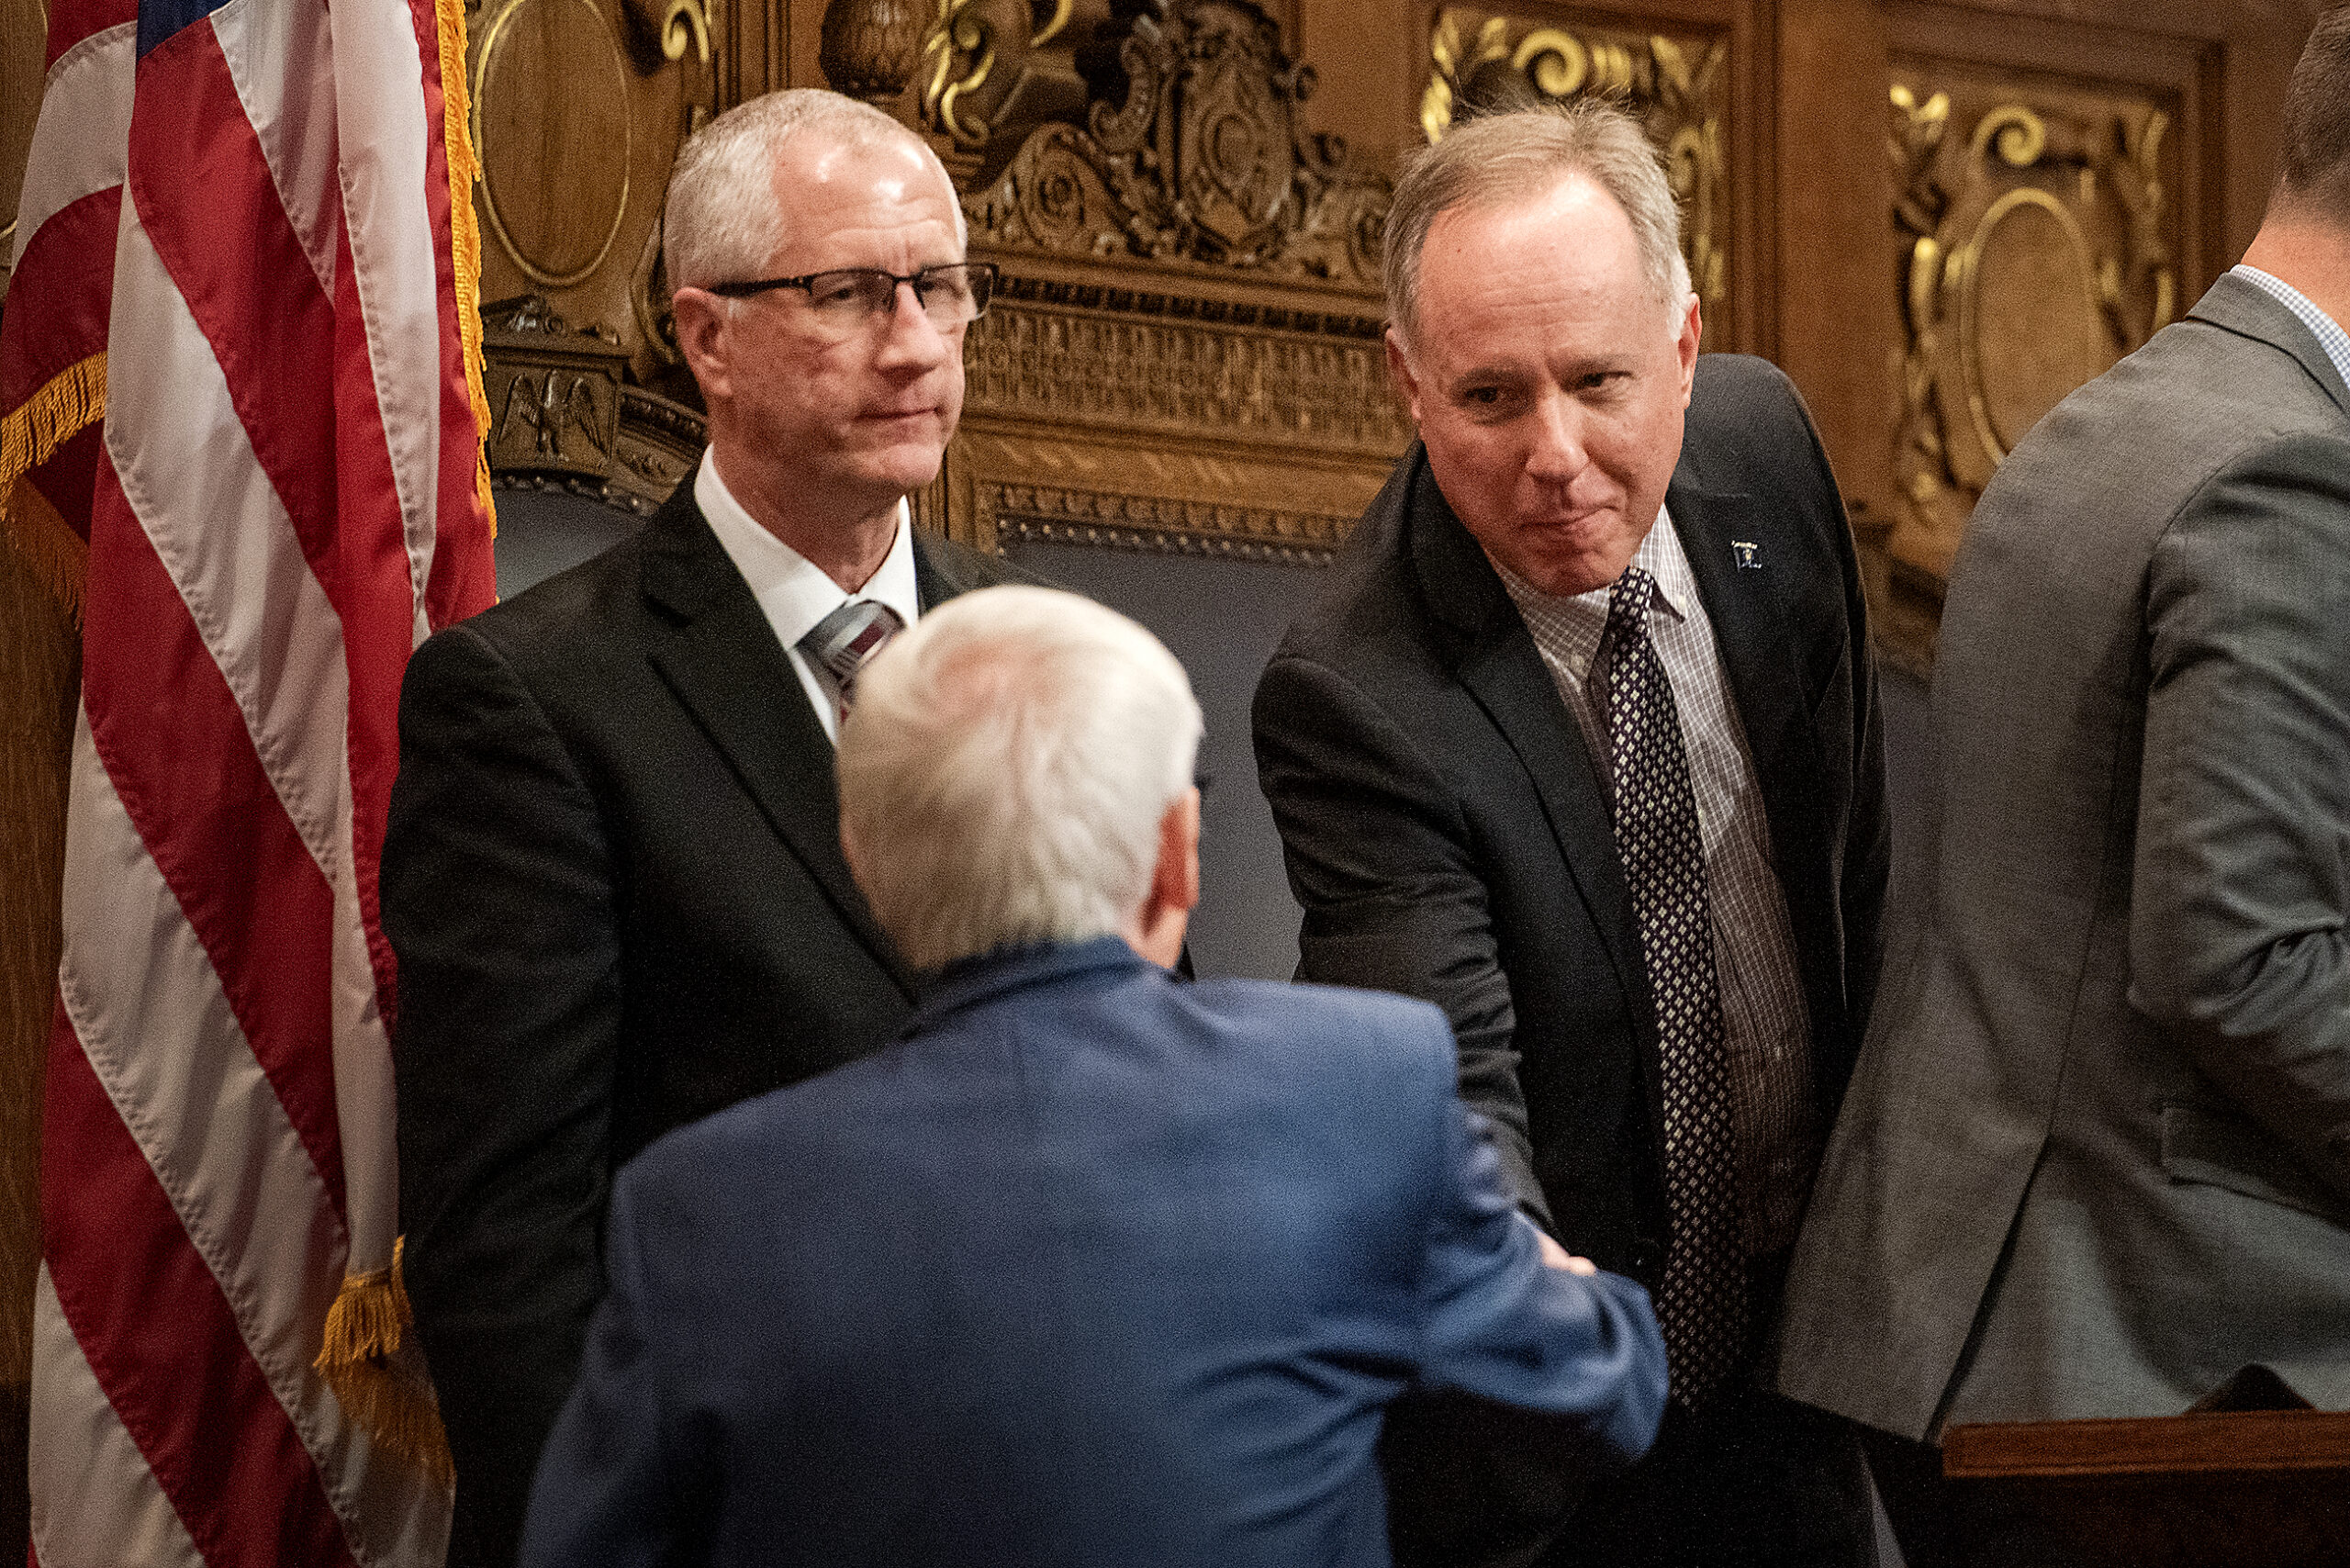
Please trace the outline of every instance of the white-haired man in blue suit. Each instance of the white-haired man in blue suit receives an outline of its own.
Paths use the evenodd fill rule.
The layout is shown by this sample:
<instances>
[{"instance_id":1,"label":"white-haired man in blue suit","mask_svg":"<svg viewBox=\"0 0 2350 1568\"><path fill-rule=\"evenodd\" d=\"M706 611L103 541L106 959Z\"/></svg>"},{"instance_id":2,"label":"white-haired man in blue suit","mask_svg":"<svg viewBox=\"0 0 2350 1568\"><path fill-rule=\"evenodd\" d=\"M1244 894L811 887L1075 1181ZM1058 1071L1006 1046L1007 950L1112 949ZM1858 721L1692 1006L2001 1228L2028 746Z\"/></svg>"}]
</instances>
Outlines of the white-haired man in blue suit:
<instances>
[{"instance_id":1,"label":"white-haired man in blue suit","mask_svg":"<svg viewBox=\"0 0 2350 1568\"><path fill-rule=\"evenodd\" d=\"M1458 1103L1451 1032L1435 1008L1382 994L1247 982L1180 983L1170 973L1198 889L1197 708L1180 665L1141 627L1069 594L1014 587L977 591L925 616L859 675L838 758L844 846L877 918L912 966L934 976L907 1032L881 1053L670 1134L621 1175L606 1248L610 1286L533 1490L527 1563L620 1563L1382 1565L1392 1551L1378 1450L1384 1411L1407 1390L1449 1390L1548 1442L1542 1490L1562 1512L1580 1476L1629 1462L1651 1441L1663 1406L1664 1356L1644 1292L1549 1245L1516 1211L1482 1125Z\"/></svg>"}]
</instances>

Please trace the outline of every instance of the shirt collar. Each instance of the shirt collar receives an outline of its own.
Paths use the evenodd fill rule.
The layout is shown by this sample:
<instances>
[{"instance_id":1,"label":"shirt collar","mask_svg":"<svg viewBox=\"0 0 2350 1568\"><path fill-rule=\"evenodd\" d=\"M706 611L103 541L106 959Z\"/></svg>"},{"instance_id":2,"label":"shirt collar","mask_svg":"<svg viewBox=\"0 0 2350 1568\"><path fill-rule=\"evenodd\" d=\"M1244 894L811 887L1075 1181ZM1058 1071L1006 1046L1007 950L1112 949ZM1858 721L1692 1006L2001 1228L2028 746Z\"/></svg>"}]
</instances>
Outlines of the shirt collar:
<instances>
[{"instance_id":1,"label":"shirt collar","mask_svg":"<svg viewBox=\"0 0 2350 1568\"><path fill-rule=\"evenodd\" d=\"M1493 563L1508 594L1530 625L1543 629L1558 655L1566 658L1578 672L1587 669L1599 648L1605 632L1612 584L1568 597L1547 596L1496 560ZM1648 571L1658 586L1651 608L1679 622L1691 619L1696 601L1694 576L1668 511L1662 508L1630 564Z\"/></svg>"},{"instance_id":2,"label":"shirt collar","mask_svg":"<svg viewBox=\"0 0 2350 1568\"><path fill-rule=\"evenodd\" d=\"M785 647L790 650L831 611L852 598L836 582L750 516L728 488L716 465L714 451L706 449L695 481L694 498ZM908 504L900 498L893 543L882 564L854 597L881 603L897 612L905 626L915 623L920 607Z\"/></svg>"},{"instance_id":3,"label":"shirt collar","mask_svg":"<svg viewBox=\"0 0 2350 1568\"><path fill-rule=\"evenodd\" d=\"M2345 386L2350 386L2350 331L2294 286L2260 269L2239 263L2231 272L2260 288L2285 307L2311 330L2327 354Z\"/></svg>"}]
</instances>

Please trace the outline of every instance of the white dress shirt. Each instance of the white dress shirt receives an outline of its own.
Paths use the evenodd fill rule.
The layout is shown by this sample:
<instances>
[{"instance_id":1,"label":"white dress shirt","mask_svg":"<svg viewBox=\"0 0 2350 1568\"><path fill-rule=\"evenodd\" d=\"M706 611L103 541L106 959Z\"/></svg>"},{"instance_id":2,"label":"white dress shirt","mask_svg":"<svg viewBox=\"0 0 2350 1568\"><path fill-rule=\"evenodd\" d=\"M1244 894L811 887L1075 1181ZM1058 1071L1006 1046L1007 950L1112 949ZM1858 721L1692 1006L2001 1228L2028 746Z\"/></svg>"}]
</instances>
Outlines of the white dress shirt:
<instances>
[{"instance_id":1,"label":"white dress shirt","mask_svg":"<svg viewBox=\"0 0 2350 1568\"><path fill-rule=\"evenodd\" d=\"M895 537L883 563L854 596L750 516L731 493L716 467L714 451L706 449L695 483L694 498L726 553L744 578L800 678L810 702L829 738L838 741L838 686L830 671L810 660L798 645L802 638L836 608L853 598L874 600L894 610L908 629L917 621L920 606L909 510L902 498L898 504Z\"/></svg>"},{"instance_id":2,"label":"white dress shirt","mask_svg":"<svg viewBox=\"0 0 2350 1568\"><path fill-rule=\"evenodd\" d=\"M1775 872L1764 804L1722 659L1681 542L1668 514L1662 511L1633 561L1657 581L1647 630L1673 691L1703 842L1730 1082L1746 1247L1751 1255L1767 1256L1793 1245L1822 1145L1813 1081L1809 1022L1785 894ZM1567 708L1581 729L1604 790L1613 798L1606 714L1611 647L1604 647L1610 589L1605 587L1568 598L1547 597L1495 562Z\"/></svg>"}]
</instances>

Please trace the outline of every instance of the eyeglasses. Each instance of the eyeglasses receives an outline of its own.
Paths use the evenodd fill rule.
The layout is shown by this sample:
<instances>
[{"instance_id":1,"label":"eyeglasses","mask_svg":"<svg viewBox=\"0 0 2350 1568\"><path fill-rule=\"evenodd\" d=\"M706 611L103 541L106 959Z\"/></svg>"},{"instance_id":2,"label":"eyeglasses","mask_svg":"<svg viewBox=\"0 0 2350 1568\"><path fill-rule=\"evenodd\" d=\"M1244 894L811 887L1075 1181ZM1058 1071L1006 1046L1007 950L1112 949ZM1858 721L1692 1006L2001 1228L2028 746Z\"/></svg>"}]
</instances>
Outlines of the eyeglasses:
<instances>
[{"instance_id":1,"label":"eyeglasses","mask_svg":"<svg viewBox=\"0 0 2350 1568\"><path fill-rule=\"evenodd\" d=\"M912 286L917 302L936 329L950 331L984 315L999 272L992 263L968 263L928 267L907 276L875 268L837 269L793 277L711 285L711 292L731 298L743 298L777 289L800 289L806 293L818 325L842 337L894 318L900 284Z\"/></svg>"}]
</instances>

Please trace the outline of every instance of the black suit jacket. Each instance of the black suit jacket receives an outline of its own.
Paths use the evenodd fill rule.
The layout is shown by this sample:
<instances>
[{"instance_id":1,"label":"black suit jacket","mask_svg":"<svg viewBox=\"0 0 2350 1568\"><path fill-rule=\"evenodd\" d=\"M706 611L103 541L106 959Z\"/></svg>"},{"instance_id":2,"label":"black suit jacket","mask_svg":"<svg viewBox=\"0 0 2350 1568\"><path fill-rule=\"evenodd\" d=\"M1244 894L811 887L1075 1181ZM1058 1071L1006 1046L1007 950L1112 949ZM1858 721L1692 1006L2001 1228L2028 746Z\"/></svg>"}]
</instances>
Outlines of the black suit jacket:
<instances>
[{"instance_id":1,"label":"black suit jacket","mask_svg":"<svg viewBox=\"0 0 2350 1568\"><path fill-rule=\"evenodd\" d=\"M1300 975L1314 980L1399 990L1443 1006L1456 1032L1463 1097L1494 1119L1521 1197L1575 1252L1659 1286L1666 1238L1656 1022L1600 773L1496 572L1448 505L1416 444L1363 517L1321 602L1292 629L1259 683L1253 713L1256 751L1304 917ZM1763 361L1708 354L1698 361L1684 442L1668 498L1727 666L1763 795L1813 1026L1817 1087L1826 1127L1849 1077L1876 978L1889 846L1874 678L1850 530L1825 455L1793 386Z\"/></svg>"},{"instance_id":2,"label":"black suit jacket","mask_svg":"<svg viewBox=\"0 0 2350 1568\"><path fill-rule=\"evenodd\" d=\"M454 1564L510 1562L537 1455L574 1379L588 1316L602 1290L601 1232L613 1170L665 1130L854 1058L889 1040L911 1012L910 981L854 885L839 848L833 750L772 628L693 500L689 479L638 534L604 554L427 641L409 663L400 710L402 756L382 861L383 924L399 959L397 1064L405 1275L457 1467ZM924 606L1010 575L1007 566L955 545L916 536L918 586Z\"/></svg>"}]
</instances>

